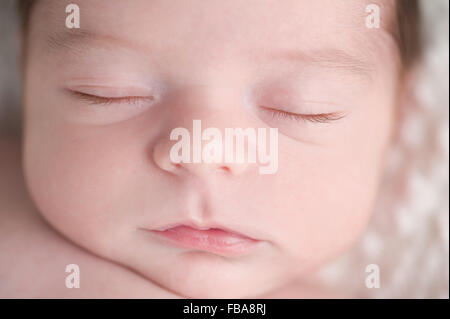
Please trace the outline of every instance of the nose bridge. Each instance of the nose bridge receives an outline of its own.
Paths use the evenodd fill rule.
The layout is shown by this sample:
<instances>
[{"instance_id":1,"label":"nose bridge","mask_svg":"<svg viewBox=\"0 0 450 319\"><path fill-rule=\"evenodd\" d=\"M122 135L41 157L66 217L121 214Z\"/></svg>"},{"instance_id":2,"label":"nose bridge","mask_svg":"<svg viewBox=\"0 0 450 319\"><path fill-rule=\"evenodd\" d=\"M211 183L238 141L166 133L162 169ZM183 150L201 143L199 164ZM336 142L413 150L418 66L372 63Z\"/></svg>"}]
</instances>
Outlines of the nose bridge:
<instances>
[{"instance_id":1,"label":"nose bridge","mask_svg":"<svg viewBox=\"0 0 450 319\"><path fill-rule=\"evenodd\" d=\"M209 117L221 109L226 110L234 106L239 106L238 104L242 103L242 95L240 86L238 83L232 84L228 84L221 78L217 79L217 76L216 79L209 79L206 77L204 81L179 87L176 89L169 102L171 106L180 111L185 110L190 113L192 117L199 116L209 116Z\"/></svg>"}]
</instances>

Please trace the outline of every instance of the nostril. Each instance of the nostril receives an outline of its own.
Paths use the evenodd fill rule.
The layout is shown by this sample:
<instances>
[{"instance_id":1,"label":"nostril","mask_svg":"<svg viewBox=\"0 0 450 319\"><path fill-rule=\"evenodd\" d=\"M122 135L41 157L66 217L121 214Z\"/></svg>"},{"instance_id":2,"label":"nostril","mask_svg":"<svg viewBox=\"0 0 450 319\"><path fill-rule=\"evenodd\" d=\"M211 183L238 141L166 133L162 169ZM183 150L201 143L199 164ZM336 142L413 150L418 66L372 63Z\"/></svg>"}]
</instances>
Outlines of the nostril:
<instances>
[{"instance_id":1,"label":"nostril","mask_svg":"<svg viewBox=\"0 0 450 319\"><path fill-rule=\"evenodd\" d=\"M224 171L228 173L230 172L230 168L226 166L222 166L218 168L222 171Z\"/></svg>"}]
</instances>

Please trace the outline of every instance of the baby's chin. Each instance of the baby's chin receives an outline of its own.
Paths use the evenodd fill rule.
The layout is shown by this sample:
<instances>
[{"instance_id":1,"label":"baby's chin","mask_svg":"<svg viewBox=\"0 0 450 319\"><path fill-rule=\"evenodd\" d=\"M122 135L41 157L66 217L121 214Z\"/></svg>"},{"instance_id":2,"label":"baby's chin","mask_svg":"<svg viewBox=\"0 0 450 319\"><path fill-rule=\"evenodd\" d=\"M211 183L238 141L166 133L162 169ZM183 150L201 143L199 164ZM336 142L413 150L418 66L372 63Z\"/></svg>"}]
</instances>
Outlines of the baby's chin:
<instances>
[{"instance_id":1,"label":"baby's chin","mask_svg":"<svg viewBox=\"0 0 450 319\"><path fill-rule=\"evenodd\" d=\"M172 260L162 262L167 266L155 267L152 264L152 269L143 269L139 265L135 265L134 269L149 280L154 282L160 286L186 298L246 298L256 297L275 288L280 284L272 274L276 274L275 269L268 270L263 265L259 265L244 261L228 260L213 254L196 251L181 253L181 254Z\"/></svg>"},{"instance_id":2,"label":"baby's chin","mask_svg":"<svg viewBox=\"0 0 450 319\"><path fill-rule=\"evenodd\" d=\"M221 271L222 267L216 265L216 268L207 272L203 271L202 267L195 273L188 274L183 271L183 267L158 274L153 274L148 278L163 287L185 298L220 298L259 298L265 294L269 294L271 291L279 289L281 284L275 281L271 281L271 276L266 276L266 271L263 269L253 269L253 273L246 276L245 271L239 270L234 271L226 270ZM197 258L200 256L196 256L192 258ZM210 264L207 261L205 265Z\"/></svg>"}]
</instances>

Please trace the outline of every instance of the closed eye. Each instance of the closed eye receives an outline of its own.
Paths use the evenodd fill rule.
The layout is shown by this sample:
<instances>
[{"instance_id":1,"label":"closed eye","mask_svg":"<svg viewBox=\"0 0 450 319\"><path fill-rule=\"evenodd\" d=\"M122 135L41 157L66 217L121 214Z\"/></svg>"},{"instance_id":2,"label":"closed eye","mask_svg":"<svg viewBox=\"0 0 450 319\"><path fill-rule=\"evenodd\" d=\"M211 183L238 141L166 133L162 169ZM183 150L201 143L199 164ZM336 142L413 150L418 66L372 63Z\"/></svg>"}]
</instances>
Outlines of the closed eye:
<instances>
[{"instance_id":1,"label":"closed eye","mask_svg":"<svg viewBox=\"0 0 450 319\"><path fill-rule=\"evenodd\" d=\"M75 91L69 90L70 94L79 99L89 102L90 104L99 105L122 104L133 104L137 105L143 103L153 102L156 99L152 96L134 96L112 97L106 97L95 95L84 93L79 91Z\"/></svg>"},{"instance_id":2,"label":"closed eye","mask_svg":"<svg viewBox=\"0 0 450 319\"><path fill-rule=\"evenodd\" d=\"M270 115L275 119L291 120L308 122L319 123L328 123L336 121L345 118L346 114L339 112L334 112L314 114L303 114L290 112L265 106L261 106L262 110Z\"/></svg>"}]
</instances>

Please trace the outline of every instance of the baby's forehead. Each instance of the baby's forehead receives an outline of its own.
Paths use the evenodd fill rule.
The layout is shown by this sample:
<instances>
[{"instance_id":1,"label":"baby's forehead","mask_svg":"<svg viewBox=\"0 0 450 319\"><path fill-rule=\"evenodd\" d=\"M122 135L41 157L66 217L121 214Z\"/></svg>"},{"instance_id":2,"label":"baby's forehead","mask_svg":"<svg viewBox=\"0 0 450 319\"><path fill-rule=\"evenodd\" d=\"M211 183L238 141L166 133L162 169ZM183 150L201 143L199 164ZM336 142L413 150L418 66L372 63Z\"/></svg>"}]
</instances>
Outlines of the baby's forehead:
<instances>
[{"instance_id":1,"label":"baby's forehead","mask_svg":"<svg viewBox=\"0 0 450 319\"><path fill-rule=\"evenodd\" d=\"M113 48L113 44L120 45L124 44L137 50L149 48L155 57L159 53L167 58L178 53L190 58L194 56L200 59L213 56L240 57L255 62L268 56L275 58L280 55L275 52L289 52L283 56L317 58L334 56L345 64L363 68L364 63L377 48L382 40L392 41L390 33L385 31L391 27L394 8L393 1L373 1L349 0L345 1L325 0L318 1L300 0L267 1L241 0L220 1L216 0L204 1L200 0L160 1L137 0L127 1L116 0L76 1L80 9L81 28L69 30L64 26L67 15L65 8L71 1L42 0L38 5L34 16L33 27L46 37L46 44L74 49L104 45ZM366 28L367 4L378 4L381 9L381 28L377 30Z\"/></svg>"}]
</instances>

